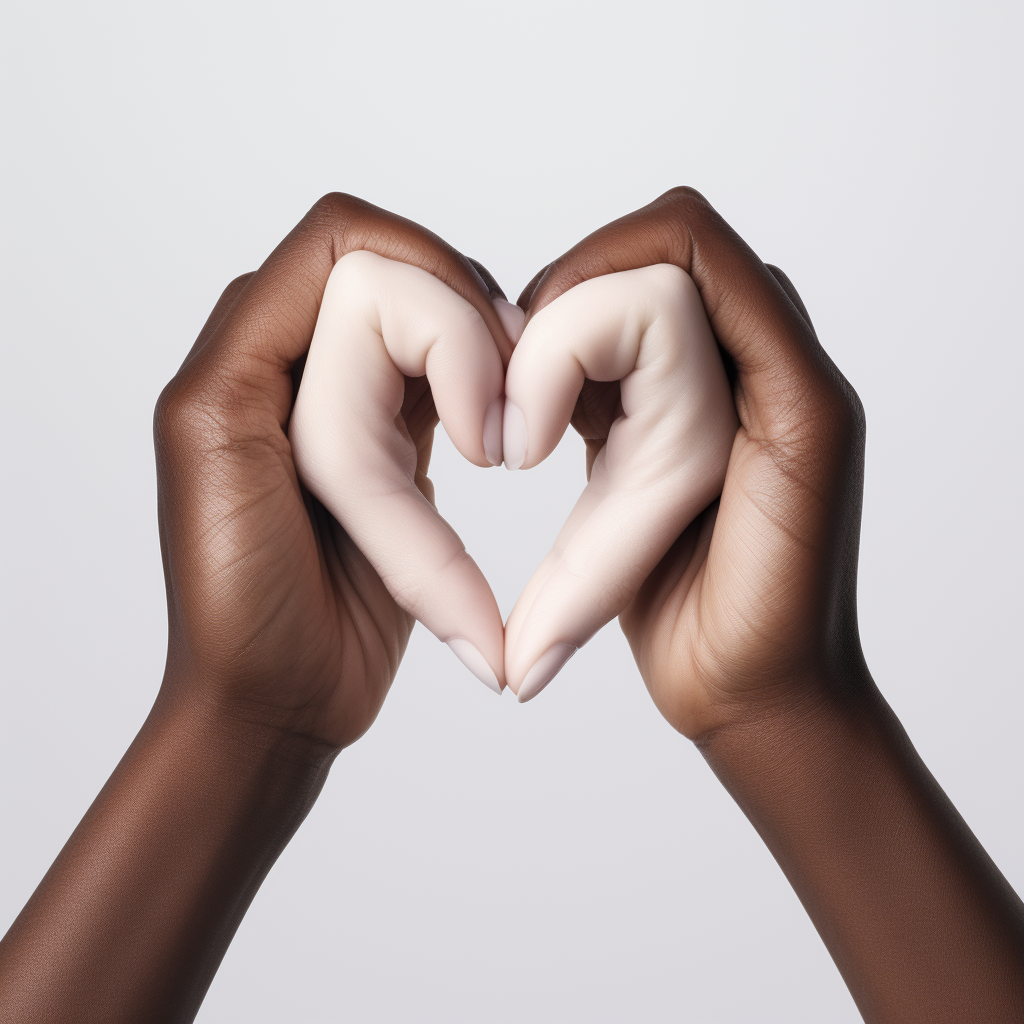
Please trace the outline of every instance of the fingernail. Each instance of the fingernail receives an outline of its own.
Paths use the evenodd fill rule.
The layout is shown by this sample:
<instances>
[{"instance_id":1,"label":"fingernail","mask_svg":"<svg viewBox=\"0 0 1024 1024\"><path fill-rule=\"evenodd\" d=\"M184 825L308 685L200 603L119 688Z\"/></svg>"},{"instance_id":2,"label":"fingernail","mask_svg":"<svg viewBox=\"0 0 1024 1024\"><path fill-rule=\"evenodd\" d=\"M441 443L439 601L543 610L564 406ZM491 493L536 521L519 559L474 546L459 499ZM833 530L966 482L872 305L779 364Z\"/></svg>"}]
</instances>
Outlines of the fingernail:
<instances>
[{"instance_id":1,"label":"fingernail","mask_svg":"<svg viewBox=\"0 0 1024 1024\"><path fill-rule=\"evenodd\" d=\"M543 690L579 648L567 643L557 643L547 650L537 661L529 671L521 684L518 695L518 701L522 703L530 700Z\"/></svg>"},{"instance_id":2,"label":"fingernail","mask_svg":"<svg viewBox=\"0 0 1024 1024\"><path fill-rule=\"evenodd\" d=\"M505 330L513 345L517 343L523 332L525 324L525 313L519 306L499 298L492 301Z\"/></svg>"},{"instance_id":3,"label":"fingernail","mask_svg":"<svg viewBox=\"0 0 1024 1024\"><path fill-rule=\"evenodd\" d=\"M503 460L503 449L502 442L504 397L500 396L489 404L485 412L483 431L483 442L486 457L492 466L500 466Z\"/></svg>"},{"instance_id":4,"label":"fingernail","mask_svg":"<svg viewBox=\"0 0 1024 1024\"><path fill-rule=\"evenodd\" d=\"M506 399L504 408L503 425L503 438L504 460L507 470L518 470L525 461L527 446L527 430L525 418L521 410L513 403Z\"/></svg>"},{"instance_id":5,"label":"fingernail","mask_svg":"<svg viewBox=\"0 0 1024 1024\"><path fill-rule=\"evenodd\" d=\"M446 642L453 652L471 673L489 688L500 695L501 687L494 672L476 647L463 637L453 637Z\"/></svg>"}]
</instances>

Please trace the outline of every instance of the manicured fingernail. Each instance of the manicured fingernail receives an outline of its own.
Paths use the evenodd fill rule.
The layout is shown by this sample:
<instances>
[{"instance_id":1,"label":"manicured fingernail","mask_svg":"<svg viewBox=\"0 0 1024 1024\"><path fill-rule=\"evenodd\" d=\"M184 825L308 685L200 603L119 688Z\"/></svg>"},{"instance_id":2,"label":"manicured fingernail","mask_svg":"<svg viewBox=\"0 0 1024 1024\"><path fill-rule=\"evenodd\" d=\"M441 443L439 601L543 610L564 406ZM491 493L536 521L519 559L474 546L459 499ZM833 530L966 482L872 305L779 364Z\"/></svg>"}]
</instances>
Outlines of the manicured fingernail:
<instances>
[{"instance_id":1,"label":"manicured fingernail","mask_svg":"<svg viewBox=\"0 0 1024 1024\"><path fill-rule=\"evenodd\" d=\"M504 459L507 470L518 470L525 461L527 448L527 428L525 418L521 410L513 403L506 399L504 408L503 427L503 441Z\"/></svg>"},{"instance_id":2,"label":"manicured fingernail","mask_svg":"<svg viewBox=\"0 0 1024 1024\"><path fill-rule=\"evenodd\" d=\"M483 429L483 442L486 457L492 466L500 466L503 460L503 449L502 442L504 397L500 396L488 405L485 414Z\"/></svg>"},{"instance_id":3,"label":"manicured fingernail","mask_svg":"<svg viewBox=\"0 0 1024 1024\"><path fill-rule=\"evenodd\" d=\"M463 637L453 637L447 641L448 646L471 673L489 688L500 695L501 687L494 672L476 647Z\"/></svg>"},{"instance_id":4,"label":"manicured fingernail","mask_svg":"<svg viewBox=\"0 0 1024 1024\"><path fill-rule=\"evenodd\" d=\"M528 672L519 689L518 698L519 703L528 701L542 691L576 652L579 648L567 643L556 643L542 655Z\"/></svg>"},{"instance_id":5,"label":"manicured fingernail","mask_svg":"<svg viewBox=\"0 0 1024 1024\"><path fill-rule=\"evenodd\" d=\"M492 301L510 341L515 345L521 337L525 324L525 312L518 306L499 298Z\"/></svg>"}]
</instances>

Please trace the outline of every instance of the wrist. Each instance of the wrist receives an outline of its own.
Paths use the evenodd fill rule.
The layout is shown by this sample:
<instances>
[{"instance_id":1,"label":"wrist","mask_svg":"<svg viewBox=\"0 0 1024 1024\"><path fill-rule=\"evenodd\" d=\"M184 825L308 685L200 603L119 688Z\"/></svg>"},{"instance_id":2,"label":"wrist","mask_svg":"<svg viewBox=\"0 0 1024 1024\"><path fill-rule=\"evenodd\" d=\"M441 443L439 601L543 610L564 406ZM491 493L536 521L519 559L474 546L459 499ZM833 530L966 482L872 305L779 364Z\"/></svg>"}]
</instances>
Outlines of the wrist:
<instances>
[{"instance_id":1,"label":"wrist","mask_svg":"<svg viewBox=\"0 0 1024 1024\"><path fill-rule=\"evenodd\" d=\"M789 828L795 807L801 817L821 823L837 822L850 812L848 799L852 786L864 780L870 789L903 762L910 742L862 662L849 672L819 671L746 700L718 725L694 740L703 758L772 850L776 850L779 830Z\"/></svg>"},{"instance_id":2,"label":"wrist","mask_svg":"<svg viewBox=\"0 0 1024 1024\"><path fill-rule=\"evenodd\" d=\"M276 796L273 802L283 812L290 801L304 807L303 817L319 793L338 749L292 728L289 722L279 719L262 709L201 694L185 698L182 687L169 688L166 681L134 745L150 751L152 757L187 773L215 780L225 794L244 789L252 799L262 790L273 790Z\"/></svg>"},{"instance_id":3,"label":"wrist","mask_svg":"<svg viewBox=\"0 0 1024 1024\"><path fill-rule=\"evenodd\" d=\"M910 801L893 799L893 794L919 789L923 768L907 735L867 673L855 683L826 678L801 691L801 697L766 705L698 738L696 744L708 764L767 845L811 913L821 892L829 891L835 880L858 870L857 847L849 837L877 833L881 821L888 821L882 831L893 836L905 821Z\"/></svg>"},{"instance_id":4,"label":"wrist","mask_svg":"<svg viewBox=\"0 0 1024 1024\"><path fill-rule=\"evenodd\" d=\"M292 734L243 715L228 713L217 703L176 699L165 689L123 758L0 947L0 1002L17 1000L18 1019L95 1021L192 1020L237 926L266 875L310 809L326 778L333 755Z\"/></svg>"},{"instance_id":5,"label":"wrist","mask_svg":"<svg viewBox=\"0 0 1024 1024\"><path fill-rule=\"evenodd\" d=\"M781 770L788 764L794 772L802 766L811 771L820 760L833 757L840 752L831 744L840 733L858 746L870 737L874 739L890 735L894 717L865 668L849 673L817 671L800 680L770 688L731 702L732 706L716 715L716 724L692 739L713 770L724 779L734 774L742 775L749 771Z\"/></svg>"},{"instance_id":6,"label":"wrist","mask_svg":"<svg viewBox=\"0 0 1024 1024\"><path fill-rule=\"evenodd\" d=\"M282 771L327 768L343 746L327 740L316 708L307 703L295 709L266 699L266 695L249 692L236 681L229 682L184 665L168 665L149 720L184 733L206 733L225 748L225 753L263 758L269 764L278 764Z\"/></svg>"},{"instance_id":7,"label":"wrist","mask_svg":"<svg viewBox=\"0 0 1024 1024\"><path fill-rule=\"evenodd\" d=\"M702 699L692 728L682 730L707 757L717 757L716 751L733 751L742 759L743 743L769 743L769 747L796 742L806 733L813 734L826 723L880 713L886 706L870 674L857 640L853 643L828 645L818 656L796 652L782 658L774 669L765 670L763 655L756 660L762 664L723 666L699 688Z\"/></svg>"},{"instance_id":8,"label":"wrist","mask_svg":"<svg viewBox=\"0 0 1024 1024\"><path fill-rule=\"evenodd\" d=\"M895 715L866 675L854 686L823 678L813 692L823 695L738 720L701 737L698 744L706 760L761 836L812 918L866 1021L958 1021L968 1019L1008 1019L1007 1006L1019 1007L1022 918L1018 899L918 756Z\"/></svg>"}]
</instances>

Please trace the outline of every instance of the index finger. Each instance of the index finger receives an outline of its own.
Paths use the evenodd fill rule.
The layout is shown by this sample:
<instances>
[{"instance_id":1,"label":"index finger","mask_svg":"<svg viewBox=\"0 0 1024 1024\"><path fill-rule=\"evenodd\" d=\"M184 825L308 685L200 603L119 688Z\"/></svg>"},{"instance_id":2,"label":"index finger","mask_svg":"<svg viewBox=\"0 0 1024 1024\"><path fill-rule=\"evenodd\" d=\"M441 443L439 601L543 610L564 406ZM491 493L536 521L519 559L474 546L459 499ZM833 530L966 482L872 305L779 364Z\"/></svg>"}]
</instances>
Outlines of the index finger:
<instances>
[{"instance_id":1,"label":"index finger","mask_svg":"<svg viewBox=\"0 0 1024 1024\"><path fill-rule=\"evenodd\" d=\"M426 270L468 301L482 317L505 364L513 349L503 322L492 300L489 287L471 261L424 227L347 194L333 193L321 198L248 280L219 324L179 373L179 386L197 390L211 400L230 422L246 431L268 425L270 416L283 428L290 415L293 397L292 367L308 350L327 283L334 265L349 252L364 250Z\"/></svg>"},{"instance_id":2,"label":"index finger","mask_svg":"<svg viewBox=\"0 0 1024 1024\"><path fill-rule=\"evenodd\" d=\"M777 444L804 432L816 420L815 412L834 417L837 397L847 404L852 390L819 344L808 320L802 315L777 277L696 190L676 187L644 207L597 230L548 266L519 299L530 317L573 286L591 278L661 263L672 263L689 273L698 289L717 340L737 367L736 398L741 421L752 438Z\"/></svg>"}]
</instances>

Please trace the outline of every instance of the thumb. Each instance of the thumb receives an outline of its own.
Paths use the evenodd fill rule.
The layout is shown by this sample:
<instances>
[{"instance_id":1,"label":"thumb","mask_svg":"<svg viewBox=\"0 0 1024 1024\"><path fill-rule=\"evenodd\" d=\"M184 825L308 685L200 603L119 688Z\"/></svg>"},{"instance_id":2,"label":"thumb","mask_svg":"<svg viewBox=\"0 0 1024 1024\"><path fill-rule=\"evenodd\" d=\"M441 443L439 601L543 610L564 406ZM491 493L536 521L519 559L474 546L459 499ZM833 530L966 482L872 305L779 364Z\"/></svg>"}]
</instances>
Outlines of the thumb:
<instances>
[{"instance_id":1,"label":"thumb","mask_svg":"<svg viewBox=\"0 0 1024 1024\"><path fill-rule=\"evenodd\" d=\"M492 590L455 532L416 486L417 451L401 417L406 377L427 376L440 419L458 451L480 467L501 462L500 433L503 380L502 358L483 318L470 303L425 270L359 250L339 259L327 284L288 432L301 480L331 512L378 572L396 602L448 645L480 680L499 693L504 679L502 621Z\"/></svg>"},{"instance_id":2,"label":"thumb","mask_svg":"<svg viewBox=\"0 0 1024 1024\"><path fill-rule=\"evenodd\" d=\"M518 599L506 625L505 664L508 683L523 702L538 693L577 648L626 607L645 579L689 523L719 495L738 422L726 375L699 295L689 275L677 267L663 264L590 279L562 294L532 317L515 349L506 374L505 463L534 466L549 455L566 429L585 379L620 382L622 414L612 423L606 443L594 460L590 480L551 549Z\"/></svg>"}]
</instances>

